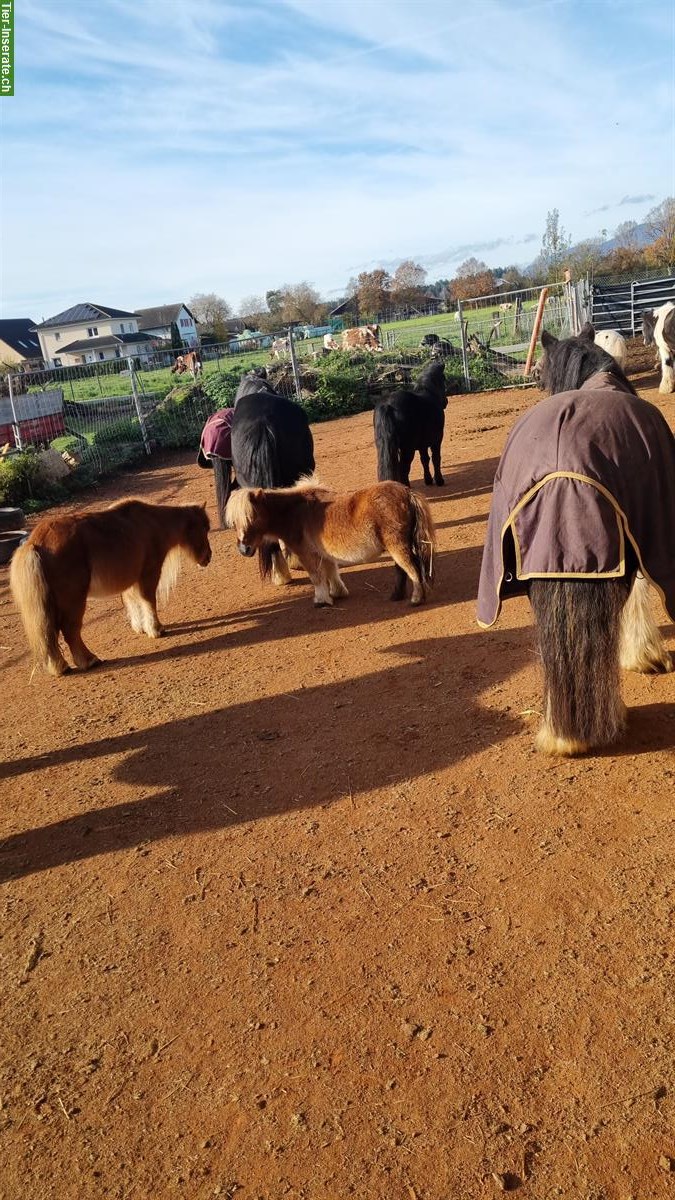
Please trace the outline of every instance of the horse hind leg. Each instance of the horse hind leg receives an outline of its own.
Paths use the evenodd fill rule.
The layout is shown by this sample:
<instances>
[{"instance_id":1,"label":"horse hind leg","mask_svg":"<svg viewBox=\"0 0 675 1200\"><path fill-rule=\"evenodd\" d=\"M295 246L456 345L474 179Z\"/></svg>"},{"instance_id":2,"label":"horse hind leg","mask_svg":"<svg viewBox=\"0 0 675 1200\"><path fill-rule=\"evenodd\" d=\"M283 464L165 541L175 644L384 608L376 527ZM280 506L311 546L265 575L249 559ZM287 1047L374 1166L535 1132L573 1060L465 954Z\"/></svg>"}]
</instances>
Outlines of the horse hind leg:
<instances>
[{"instance_id":1,"label":"horse hind leg","mask_svg":"<svg viewBox=\"0 0 675 1200\"><path fill-rule=\"evenodd\" d=\"M417 606L425 600L425 588L419 571L415 563L409 547L403 541L388 544L386 548L396 564L395 582L390 599L396 601L403 599L405 594L406 579L410 579L412 586L411 605Z\"/></svg>"},{"instance_id":2,"label":"horse hind leg","mask_svg":"<svg viewBox=\"0 0 675 1200\"><path fill-rule=\"evenodd\" d=\"M672 660L653 616L650 601L650 586L648 580L641 573L637 573L624 610L621 623L620 652L620 664L623 669L646 673L653 672L669 672L673 670Z\"/></svg>"},{"instance_id":3,"label":"horse hind leg","mask_svg":"<svg viewBox=\"0 0 675 1200\"><path fill-rule=\"evenodd\" d=\"M442 473L441 464L441 445L439 441L437 445L433 446L431 451L434 470L434 483L439 487L444 486L445 481Z\"/></svg>"},{"instance_id":4,"label":"horse hind leg","mask_svg":"<svg viewBox=\"0 0 675 1200\"><path fill-rule=\"evenodd\" d=\"M424 477L425 486L432 486L434 481L429 466L429 451L427 447L419 448L419 454L423 469Z\"/></svg>"},{"instance_id":5,"label":"horse hind leg","mask_svg":"<svg viewBox=\"0 0 675 1200\"><path fill-rule=\"evenodd\" d=\"M348 596L349 592L340 575L338 567L335 562L326 560L325 565L326 574L328 581L329 593L332 598L343 598Z\"/></svg>"},{"instance_id":6,"label":"horse hind leg","mask_svg":"<svg viewBox=\"0 0 675 1200\"><path fill-rule=\"evenodd\" d=\"M80 670L88 670L98 665L102 661L86 645L82 638L81 632L85 606L83 605L71 611L66 615L61 616L60 625L64 638L70 650L76 667Z\"/></svg>"},{"instance_id":7,"label":"horse hind leg","mask_svg":"<svg viewBox=\"0 0 675 1200\"><path fill-rule=\"evenodd\" d=\"M544 718L536 739L536 748L544 753L571 756L618 741L625 728L627 712L620 696L619 649L622 610L626 599L626 585L619 580L601 581L535 580L530 586L530 601L535 615L540 654L544 671Z\"/></svg>"}]
</instances>

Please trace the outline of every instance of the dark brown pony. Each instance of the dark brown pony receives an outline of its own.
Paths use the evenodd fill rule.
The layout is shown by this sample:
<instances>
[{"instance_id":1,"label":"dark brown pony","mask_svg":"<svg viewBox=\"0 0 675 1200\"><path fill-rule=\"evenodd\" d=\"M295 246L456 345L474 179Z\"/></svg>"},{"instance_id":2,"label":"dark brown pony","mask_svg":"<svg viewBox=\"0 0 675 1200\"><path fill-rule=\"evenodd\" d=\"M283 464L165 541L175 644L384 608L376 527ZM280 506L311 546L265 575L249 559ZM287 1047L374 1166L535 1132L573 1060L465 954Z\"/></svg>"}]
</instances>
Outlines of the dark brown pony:
<instances>
[{"instance_id":1,"label":"dark brown pony","mask_svg":"<svg viewBox=\"0 0 675 1200\"><path fill-rule=\"evenodd\" d=\"M26 543L17 550L11 563L10 586L36 663L57 676L70 671L58 642L62 633L78 669L87 670L101 661L83 643L81 629L88 596L101 597L121 594L132 629L156 639L164 632L157 615L157 596L164 600L177 580L182 552L204 567L211 559L208 516L202 506L155 505L136 500L125 500L103 511L45 517L37 525Z\"/></svg>"},{"instance_id":2,"label":"dark brown pony","mask_svg":"<svg viewBox=\"0 0 675 1200\"><path fill-rule=\"evenodd\" d=\"M271 490L243 489L231 495L226 510L227 524L236 530L239 552L250 557L267 542L281 542L297 558L315 586L315 606L332 605L334 598L346 596L348 592L339 574L338 564L355 564L375 561L384 553L390 554L397 566L392 600L404 598L407 578L412 582L412 605L421 604L432 581L435 532L429 506L422 498L397 482L383 482L359 491L337 495L320 486L316 478L311 477L292 488Z\"/></svg>"}]
</instances>

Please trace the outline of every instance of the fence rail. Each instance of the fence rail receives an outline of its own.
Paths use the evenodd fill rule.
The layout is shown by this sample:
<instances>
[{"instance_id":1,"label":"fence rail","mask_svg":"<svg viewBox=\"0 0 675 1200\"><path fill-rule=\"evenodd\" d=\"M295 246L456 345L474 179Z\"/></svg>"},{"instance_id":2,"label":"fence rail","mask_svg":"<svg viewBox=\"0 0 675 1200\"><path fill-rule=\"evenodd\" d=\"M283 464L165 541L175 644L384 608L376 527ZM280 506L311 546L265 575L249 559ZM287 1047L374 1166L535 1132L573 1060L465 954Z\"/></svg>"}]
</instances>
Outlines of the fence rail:
<instances>
[{"instance_id":1,"label":"fence rail","mask_svg":"<svg viewBox=\"0 0 675 1200\"><path fill-rule=\"evenodd\" d=\"M597 329L616 329L627 336L634 336L640 333L642 316L644 311L657 307L669 300L675 300L675 275L663 278L612 284L593 283L592 292L592 322Z\"/></svg>"}]
</instances>

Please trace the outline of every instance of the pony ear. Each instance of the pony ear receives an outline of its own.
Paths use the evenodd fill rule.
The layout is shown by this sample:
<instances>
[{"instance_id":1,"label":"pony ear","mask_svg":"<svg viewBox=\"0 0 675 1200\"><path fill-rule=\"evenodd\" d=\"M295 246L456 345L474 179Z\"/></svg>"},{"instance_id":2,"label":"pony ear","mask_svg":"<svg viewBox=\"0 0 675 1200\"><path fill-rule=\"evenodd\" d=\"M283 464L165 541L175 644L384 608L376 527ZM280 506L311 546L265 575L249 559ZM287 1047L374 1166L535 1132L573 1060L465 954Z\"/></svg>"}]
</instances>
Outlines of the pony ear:
<instances>
[{"instance_id":1,"label":"pony ear","mask_svg":"<svg viewBox=\"0 0 675 1200\"><path fill-rule=\"evenodd\" d=\"M557 344L558 340L554 335L550 333L546 330L542 330L541 339L542 346L546 349L553 345Z\"/></svg>"},{"instance_id":2,"label":"pony ear","mask_svg":"<svg viewBox=\"0 0 675 1200\"><path fill-rule=\"evenodd\" d=\"M594 342L595 338L595 329L591 322L586 322L578 335L580 340L586 340L584 341Z\"/></svg>"}]
</instances>

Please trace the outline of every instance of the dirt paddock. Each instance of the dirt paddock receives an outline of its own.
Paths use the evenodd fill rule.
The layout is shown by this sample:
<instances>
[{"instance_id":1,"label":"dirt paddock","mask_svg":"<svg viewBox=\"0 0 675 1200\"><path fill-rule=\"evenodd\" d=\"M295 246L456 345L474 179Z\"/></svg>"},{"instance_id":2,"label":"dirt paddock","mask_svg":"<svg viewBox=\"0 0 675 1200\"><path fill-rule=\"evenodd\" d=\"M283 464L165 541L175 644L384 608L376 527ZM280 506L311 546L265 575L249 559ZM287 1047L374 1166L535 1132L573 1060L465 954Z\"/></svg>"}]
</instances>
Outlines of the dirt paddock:
<instances>
[{"instance_id":1,"label":"dirt paddock","mask_svg":"<svg viewBox=\"0 0 675 1200\"><path fill-rule=\"evenodd\" d=\"M8 593L6 568L0 571L0 656L3 699L0 871L3 880L0 1071L1 1197L6 1200L236 1196L236 1200L471 1200L513 1190L534 1200L642 1200L675 1194L675 943L672 912L675 883L675 677L625 677L631 727L619 750L574 761L543 760L532 749L540 693L528 602L509 602L494 633L475 626L474 603L492 475L508 429L536 394L514 391L450 399L444 446L445 488L428 491L439 533L436 590L420 610L390 603L390 563L346 570L351 596L332 610L313 610L311 588L300 574L286 590L260 584L255 564L238 556L231 533L216 532L209 569L189 568L164 614L170 635L156 643L130 632L118 602L92 602L85 624L86 641L107 661L98 671L57 680L33 676ZM325 482L345 489L375 479L371 417L367 414L315 428L317 462ZM183 502L212 501L212 478L187 453L104 485L92 497L99 504L129 494ZM643 374L637 385L675 423L675 397L657 397L655 376Z\"/></svg>"}]
</instances>

